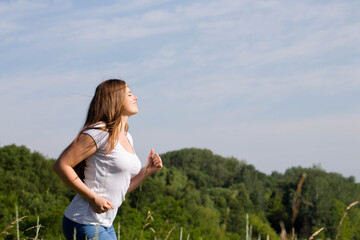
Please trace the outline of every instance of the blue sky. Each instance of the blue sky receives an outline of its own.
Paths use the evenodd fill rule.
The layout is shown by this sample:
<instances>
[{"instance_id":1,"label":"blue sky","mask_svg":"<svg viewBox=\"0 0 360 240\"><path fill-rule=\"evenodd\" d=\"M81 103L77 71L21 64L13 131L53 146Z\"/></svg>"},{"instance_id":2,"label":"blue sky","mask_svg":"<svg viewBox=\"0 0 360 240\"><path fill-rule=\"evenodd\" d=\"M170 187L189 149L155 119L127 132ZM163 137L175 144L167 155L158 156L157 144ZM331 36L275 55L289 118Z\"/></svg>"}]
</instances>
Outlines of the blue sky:
<instances>
[{"instance_id":1,"label":"blue sky","mask_svg":"<svg viewBox=\"0 0 360 240\"><path fill-rule=\"evenodd\" d=\"M0 146L11 144L24 145L51 158L57 158L60 153L72 140L82 126L88 106L96 86L103 80L110 78L121 78L127 81L138 98L140 113L130 119L130 131L134 138L135 150L143 161L152 147L160 153L188 147L206 148L225 157L233 156L252 164L262 172L282 171L293 166L311 167L315 164L330 172L338 172L347 177L352 175L360 182L360 66L360 17L360 1L254 1L232 0L187 1L155 0L115 1L22 1L0 1L0 106L2 110L0 137Z\"/></svg>"}]
</instances>

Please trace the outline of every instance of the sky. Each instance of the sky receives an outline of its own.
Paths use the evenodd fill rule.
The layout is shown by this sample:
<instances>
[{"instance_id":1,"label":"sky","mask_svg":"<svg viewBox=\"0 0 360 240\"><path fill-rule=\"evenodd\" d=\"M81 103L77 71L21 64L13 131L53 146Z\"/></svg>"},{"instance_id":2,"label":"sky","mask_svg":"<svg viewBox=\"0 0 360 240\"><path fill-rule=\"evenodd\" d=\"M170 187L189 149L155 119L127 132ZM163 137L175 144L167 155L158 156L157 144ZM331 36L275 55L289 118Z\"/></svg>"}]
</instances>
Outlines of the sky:
<instances>
[{"instance_id":1,"label":"sky","mask_svg":"<svg viewBox=\"0 0 360 240\"><path fill-rule=\"evenodd\" d=\"M346 177L353 176L360 183L360 16L360 2L347 0L291 1L210 0L176 1L170 0L94 1L57 0L51 1L1 1L0 6L0 107L1 111L0 146L12 144L23 145L50 158L57 158L62 151L74 138L84 123L88 106L98 83L110 78L120 78L126 81L138 99L139 113L129 119L130 132L134 139L134 148L143 163L152 147L160 153L193 147L210 150L224 157L234 157L253 165L260 171L269 174L274 171L282 173L290 167L320 167L328 172L337 172Z\"/></svg>"}]
</instances>

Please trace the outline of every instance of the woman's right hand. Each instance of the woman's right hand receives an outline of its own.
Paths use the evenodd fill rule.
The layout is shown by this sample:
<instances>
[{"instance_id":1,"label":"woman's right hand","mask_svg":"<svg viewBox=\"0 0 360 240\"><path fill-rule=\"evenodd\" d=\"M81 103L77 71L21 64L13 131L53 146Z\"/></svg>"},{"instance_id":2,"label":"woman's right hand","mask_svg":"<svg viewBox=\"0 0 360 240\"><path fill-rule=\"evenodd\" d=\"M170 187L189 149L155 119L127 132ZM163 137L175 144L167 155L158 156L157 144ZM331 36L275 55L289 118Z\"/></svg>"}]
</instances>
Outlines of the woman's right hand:
<instances>
[{"instance_id":1,"label":"woman's right hand","mask_svg":"<svg viewBox=\"0 0 360 240\"><path fill-rule=\"evenodd\" d=\"M103 197L96 195L90 202L90 204L93 210L97 213L102 213L106 212L111 209L115 209L114 208L110 201L107 199Z\"/></svg>"}]
</instances>

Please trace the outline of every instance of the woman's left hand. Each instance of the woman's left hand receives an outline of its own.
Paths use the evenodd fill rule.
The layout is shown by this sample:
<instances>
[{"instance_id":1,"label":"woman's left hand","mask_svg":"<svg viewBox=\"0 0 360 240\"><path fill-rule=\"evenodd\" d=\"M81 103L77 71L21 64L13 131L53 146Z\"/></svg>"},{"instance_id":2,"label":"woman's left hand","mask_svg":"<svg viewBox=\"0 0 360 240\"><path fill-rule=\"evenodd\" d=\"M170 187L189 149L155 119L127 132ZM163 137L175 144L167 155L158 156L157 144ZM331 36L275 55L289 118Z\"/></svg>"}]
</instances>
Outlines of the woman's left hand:
<instances>
[{"instance_id":1,"label":"woman's left hand","mask_svg":"<svg viewBox=\"0 0 360 240\"><path fill-rule=\"evenodd\" d=\"M152 148L150 153L147 159L146 165L147 171L150 175L156 172L162 168L163 166L161 158L158 154L159 153L154 153L154 149Z\"/></svg>"}]
</instances>

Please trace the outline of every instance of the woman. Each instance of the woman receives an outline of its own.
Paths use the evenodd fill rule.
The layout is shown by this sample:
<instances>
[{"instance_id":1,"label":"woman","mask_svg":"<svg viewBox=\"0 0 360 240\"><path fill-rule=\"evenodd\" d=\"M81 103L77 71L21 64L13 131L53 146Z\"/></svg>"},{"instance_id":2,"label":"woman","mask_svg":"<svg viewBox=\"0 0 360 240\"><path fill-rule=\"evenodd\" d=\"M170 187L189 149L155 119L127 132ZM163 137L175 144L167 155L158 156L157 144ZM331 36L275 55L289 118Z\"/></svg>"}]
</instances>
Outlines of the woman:
<instances>
[{"instance_id":1,"label":"woman","mask_svg":"<svg viewBox=\"0 0 360 240\"><path fill-rule=\"evenodd\" d=\"M116 216L118 208L125 199L125 194L130 192L140 185L143 180L162 168L162 161L158 154L152 149L147 159L145 167L141 169L141 164L134 151L132 138L128 131L128 118L138 112L137 97L133 95L129 87L123 80L111 79L100 83L90 104L85 125L75 139L62 153L54 165L53 169L68 186L77 193L65 212L63 220L63 231L66 239L73 239L75 234L77 239L92 239L96 236L100 239L117 239L112 224ZM82 171L74 171L83 164L85 165Z\"/></svg>"}]
</instances>

